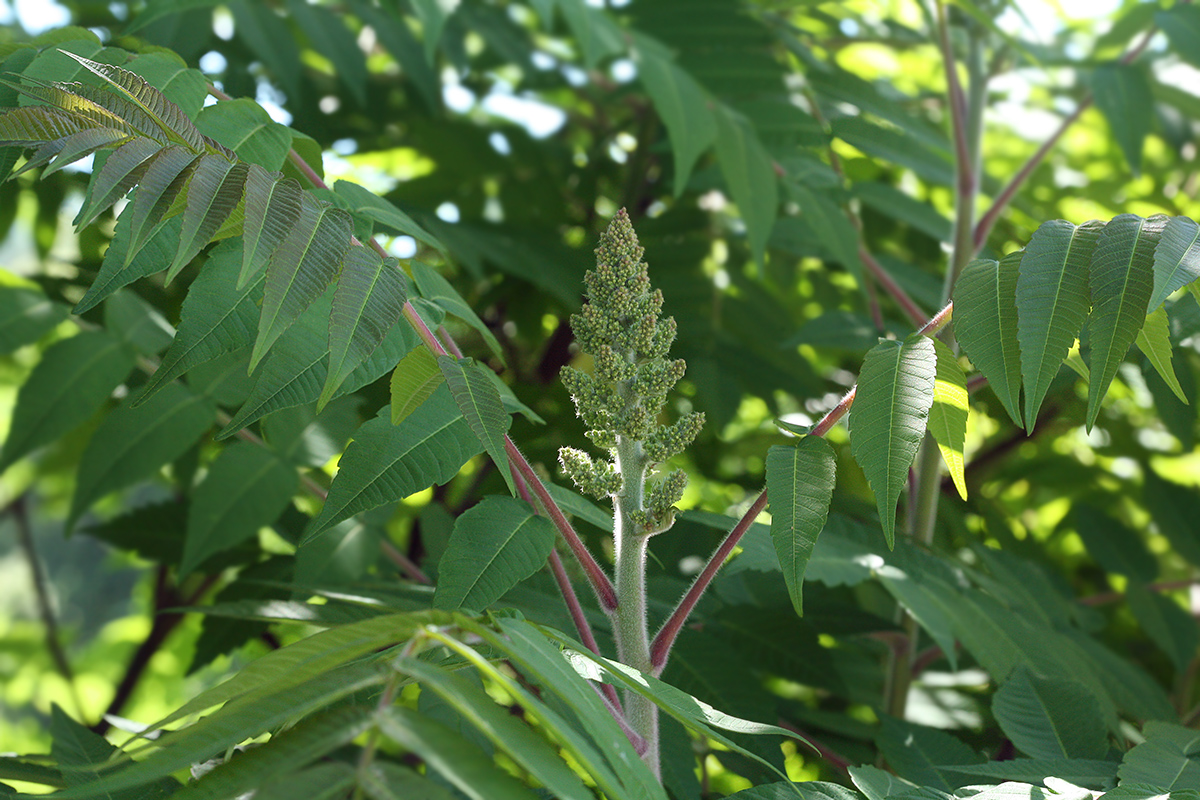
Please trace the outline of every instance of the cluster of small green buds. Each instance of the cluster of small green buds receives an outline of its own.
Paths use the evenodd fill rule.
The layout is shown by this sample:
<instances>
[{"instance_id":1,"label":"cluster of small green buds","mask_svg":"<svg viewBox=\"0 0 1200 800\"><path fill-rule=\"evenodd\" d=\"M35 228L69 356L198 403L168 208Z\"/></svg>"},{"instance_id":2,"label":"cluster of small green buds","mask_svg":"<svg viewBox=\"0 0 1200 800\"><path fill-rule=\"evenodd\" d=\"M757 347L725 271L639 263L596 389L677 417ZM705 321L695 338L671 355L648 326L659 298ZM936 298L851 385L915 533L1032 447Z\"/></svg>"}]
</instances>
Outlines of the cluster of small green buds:
<instances>
[{"instance_id":1,"label":"cluster of small green buds","mask_svg":"<svg viewBox=\"0 0 1200 800\"><path fill-rule=\"evenodd\" d=\"M599 447L612 453L612 461L600 462L571 447L560 449L560 463L581 491L597 497L616 496L630 488L623 485L617 450L638 452L639 471L671 458L687 448L703 426L704 415L693 411L668 426L658 423L668 394L685 372L685 362L666 358L677 331L673 318L661 318L662 292L651 288L641 246L623 208L617 213L599 241L596 268L585 275L588 300L579 314L571 316L571 325L581 350L592 356L594 367L592 375L567 366L561 376L575 403L578 414L588 427L587 436ZM649 533L667 529L674 518L674 504L680 500L687 481L683 472L674 472L646 494L644 508L638 510L638 525Z\"/></svg>"}]
</instances>

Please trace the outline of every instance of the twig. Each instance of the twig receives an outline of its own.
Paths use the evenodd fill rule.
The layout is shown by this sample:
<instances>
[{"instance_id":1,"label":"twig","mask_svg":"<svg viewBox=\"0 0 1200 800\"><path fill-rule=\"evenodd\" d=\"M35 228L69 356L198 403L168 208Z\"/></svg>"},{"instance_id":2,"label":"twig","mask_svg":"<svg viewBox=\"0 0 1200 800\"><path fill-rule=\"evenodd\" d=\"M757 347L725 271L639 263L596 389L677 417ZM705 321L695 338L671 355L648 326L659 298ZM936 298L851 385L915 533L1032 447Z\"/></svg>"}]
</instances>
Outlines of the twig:
<instances>
[{"instance_id":1,"label":"twig","mask_svg":"<svg viewBox=\"0 0 1200 800\"><path fill-rule=\"evenodd\" d=\"M432 581L420 568L417 564L410 559L386 538L382 538L380 544L382 553L396 565L398 569L413 581L425 585L431 585Z\"/></svg>"},{"instance_id":2,"label":"twig","mask_svg":"<svg viewBox=\"0 0 1200 800\"><path fill-rule=\"evenodd\" d=\"M1169 581L1165 581L1147 584L1145 588L1153 592L1164 592L1196 586L1200 586L1200 578L1191 578ZM1123 592L1111 591L1078 598L1078 602L1084 605L1093 606L1102 605L1122 600L1127 594Z\"/></svg>"},{"instance_id":3,"label":"twig","mask_svg":"<svg viewBox=\"0 0 1200 800\"><path fill-rule=\"evenodd\" d=\"M777 722L778 726L791 732L808 744L828 763L837 770L845 775L849 775L849 767L854 765L854 762L821 742L810 734L780 716Z\"/></svg>"}]
</instances>

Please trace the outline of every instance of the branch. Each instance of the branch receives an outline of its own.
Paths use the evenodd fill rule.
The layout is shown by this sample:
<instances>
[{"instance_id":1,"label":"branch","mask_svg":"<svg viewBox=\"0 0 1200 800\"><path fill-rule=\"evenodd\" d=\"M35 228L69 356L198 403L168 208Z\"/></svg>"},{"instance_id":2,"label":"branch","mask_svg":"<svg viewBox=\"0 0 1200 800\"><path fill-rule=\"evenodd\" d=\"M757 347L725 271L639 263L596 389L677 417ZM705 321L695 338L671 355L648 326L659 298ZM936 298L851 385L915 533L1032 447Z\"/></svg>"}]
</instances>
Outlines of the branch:
<instances>
[{"instance_id":1,"label":"branch","mask_svg":"<svg viewBox=\"0 0 1200 800\"><path fill-rule=\"evenodd\" d=\"M958 192L964 196L975 192L975 176L972 167L972 158L966 128L967 101L960 82L949 34L949 27L944 3L939 0L936 7L939 44L944 63L948 87L948 104L950 108L951 123L956 154L956 164L958 176Z\"/></svg>"}]
</instances>

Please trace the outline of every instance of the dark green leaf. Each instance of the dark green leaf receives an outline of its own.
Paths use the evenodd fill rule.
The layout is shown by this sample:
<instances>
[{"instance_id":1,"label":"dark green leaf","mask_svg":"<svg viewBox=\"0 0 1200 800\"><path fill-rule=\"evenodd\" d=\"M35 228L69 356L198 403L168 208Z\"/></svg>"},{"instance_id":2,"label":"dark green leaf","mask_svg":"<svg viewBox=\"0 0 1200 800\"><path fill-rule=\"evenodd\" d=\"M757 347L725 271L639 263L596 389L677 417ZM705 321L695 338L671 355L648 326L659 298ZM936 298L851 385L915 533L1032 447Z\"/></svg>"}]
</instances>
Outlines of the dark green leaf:
<instances>
[{"instance_id":1,"label":"dark green leaf","mask_svg":"<svg viewBox=\"0 0 1200 800\"><path fill-rule=\"evenodd\" d=\"M818 536L825 524L836 478L836 459L832 447L821 437L805 436L794 446L773 446L768 452L766 470L767 487L772 517L771 535L793 606L798 615L802 615L802 588L805 570Z\"/></svg>"},{"instance_id":2,"label":"dark green leaf","mask_svg":"<svg viewBox=\"0 0 1200 800\"><path fill-rule=\"evenodd\" d=\"M1135 176L1140 175L1144 143L1154 117L1151 86L1145 69L1140 66L1120 63L1097 66L1092 78L1092 89L1096 106L1106 117L1113 134Z\"/></svg>"},{"instance_id":3,"label":"dark green leaf","mask_svg":"<svg viewBox=\"0 0 1200 800\"><path fill-rule=\"evenodd\" d=\"M499 393L491 379L483 372L488 369L469 359L458 359L452 356L443 355L438 357L438 365L451 394L470 427L508 484L511 492L515 495L516 489L510 472L505 440L507 431L511 424L511 417L504 408Z\"/></svg>"},{"instance_id":4,"label":"dark green leaf","mask_svg":"<svg viewBox=\"0 0 1200 800\"><path fill-rule=\"evenodd\" d=\"M640 79L670 135L674 160L674 193L677 198L683 193L696 161L716 140L716 127L713 115L709 108L709 100L702 87L685 71L678 66L660 43L640 35L635 39L636 47L634 54Z\"/></svg>"},{"instance_id":5,"label":"dark green leaf","mask_svg":"<svg viewBox=\"0 0 1200 800\"><path fill-rule=\"evenodd\" d=\"M778 183L771 157L764 148L755 130L740 114L722 106L714 111L716 123L716 150L725 182L746 226L747 236L754 259L761 264L767 241L776 220L778 201Z\"/></svg>"},{"instance_id":6,"label":"dark green leaf","mask_svg":"<svg viewBox=\"0 0 1200 800\"><path fill-rule=\"evenodd\" d=\"M1094 695L1080 682L1065 679L1041 677L1020 666L996 693L993 703L993 711L1000 726L1018 749L1034 758L1067 758L1100 759L1107 753L1108 745L1105 721L1097 709Z\"/></svg>"},{"instance_id":7,"label":"dark green leaf","mask_svg":"<svg viewBox=\"0 0 1200 800\"><path fill-rule=\"evenodd\" d=\"M1024 427L1020 404L1022 362L1018 342L1018 317L1016 299L1019 266L1023 257L1019 251L1006 256L1000 261L981 259L970 262L959 277L954 289L954 333L963 350L974 365L986 378L1012 420L1020 427Z\"/></svg>"}]
</instances>

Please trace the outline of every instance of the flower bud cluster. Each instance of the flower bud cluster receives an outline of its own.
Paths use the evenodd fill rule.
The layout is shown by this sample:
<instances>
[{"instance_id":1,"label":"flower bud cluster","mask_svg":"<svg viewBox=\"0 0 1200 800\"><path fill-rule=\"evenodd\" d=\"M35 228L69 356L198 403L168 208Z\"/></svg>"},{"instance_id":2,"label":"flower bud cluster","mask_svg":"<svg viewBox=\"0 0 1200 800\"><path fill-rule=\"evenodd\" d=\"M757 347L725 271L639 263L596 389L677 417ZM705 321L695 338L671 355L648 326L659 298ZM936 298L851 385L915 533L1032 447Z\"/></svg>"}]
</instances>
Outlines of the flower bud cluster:
<instances>
[{"instance_id":1,"label":"flower bud cluster","mask_svg":"<svg viewBox=\"0 0 1200 800\"><path fill-rule=\"evenodd\" d=\"M690 413L669 426L658 423L668 394L685 372L685 362L666 358L676 334L675 320L661 317L663 295L651 287L642 249L625 211L620 210L602 236L596 252L597 266L585 276L588 300L581 312L572 316L571 323L579 348L593 357L594 370L591 375L566 366L561 377L575 403L578 414L587 426L589 439L613 455L611 462L596 462L578 450L562 448L559 460L581 491L600 497L615 496L625 491L616 458L620 443L638 443L634 449L642 455L639 469L650 467L683 451L697 435L705 421L702 413ZM645 507L639 511L639 526L651 533L667 529L674 517L673 505L681 499L687 475L676 471L646 494Z\"/></svg>"}]
</instances>

